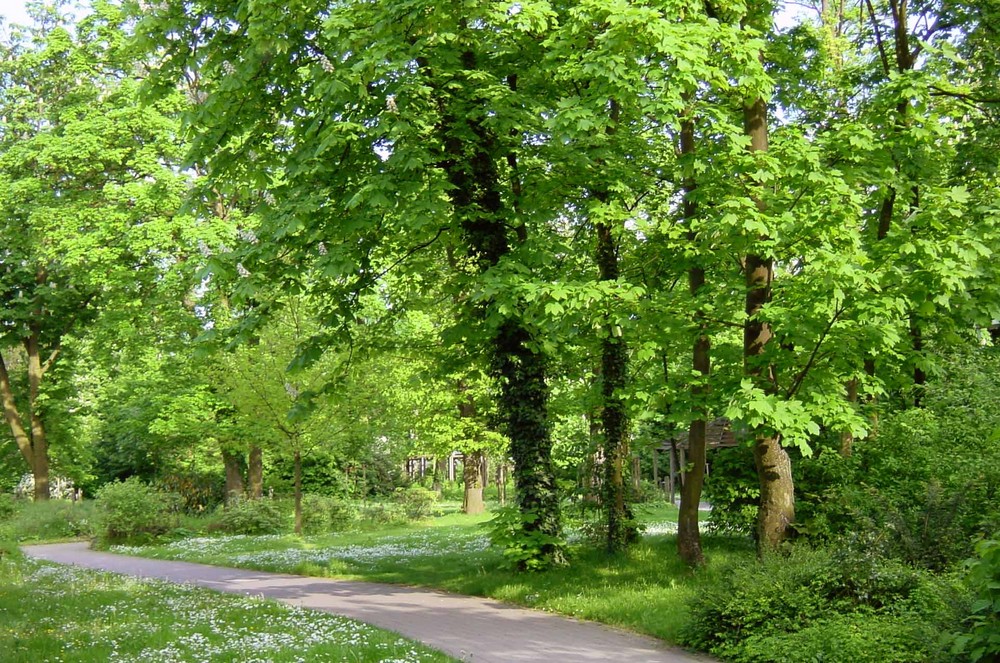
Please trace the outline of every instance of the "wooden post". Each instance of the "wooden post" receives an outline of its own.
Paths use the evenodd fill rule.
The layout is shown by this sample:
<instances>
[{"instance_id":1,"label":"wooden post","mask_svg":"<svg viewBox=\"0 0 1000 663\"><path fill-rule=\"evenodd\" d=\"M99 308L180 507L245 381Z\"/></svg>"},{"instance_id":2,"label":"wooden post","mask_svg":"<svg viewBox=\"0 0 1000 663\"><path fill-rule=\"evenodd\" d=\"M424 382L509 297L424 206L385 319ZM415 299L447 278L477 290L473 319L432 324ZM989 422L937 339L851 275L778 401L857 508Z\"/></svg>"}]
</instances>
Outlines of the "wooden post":
<instances>
[{"instance_id":1,"label":"wooden post","mask_svg":"<svg viewBox=\"0 0 1000 663\"><path fill-rule=\"evenodd\" d=\"M669 451L669 466L668 488L670 503L675 505L676 475L676 469L675 443L671 440Z\"/></svg>"},{"instance_id":2,"label":"wooden post","mask_svg":"<svg viewBox=\"0 0 1000 663\"><path fill-rule=\"evenodd\" d=\"M658 446L653 448L652 464L653 480L654 484L658 488L660 487L659 476L659 450Z\"/></svg>"}]
</instances>

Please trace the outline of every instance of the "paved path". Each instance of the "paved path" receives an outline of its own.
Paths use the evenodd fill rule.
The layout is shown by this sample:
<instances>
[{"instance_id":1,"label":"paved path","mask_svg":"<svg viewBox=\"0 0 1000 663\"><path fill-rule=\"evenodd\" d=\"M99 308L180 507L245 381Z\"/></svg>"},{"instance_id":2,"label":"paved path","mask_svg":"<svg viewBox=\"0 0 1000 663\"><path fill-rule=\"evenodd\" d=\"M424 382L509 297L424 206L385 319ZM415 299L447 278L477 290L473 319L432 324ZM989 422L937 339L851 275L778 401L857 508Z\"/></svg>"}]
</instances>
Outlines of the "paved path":
<instances>
[{"instance_id":1,"label":"paved path","mask_svg":"<svg viewBox=\"0 0 1000 663\"><path fill-rule=\"evenodd\" d=\"M26 555L59 563L190 584L230 593L261 595L295 605L343 615L403 634L464 661L491 663L567 663L604 661L618 663L704 663L708 660L671 648L654 639L538 611L518 608L492 600L382 584L334 580L225 568L185 562L154 560L92 551L86 542L23 547Z\"/></svg>"}]
</instances>

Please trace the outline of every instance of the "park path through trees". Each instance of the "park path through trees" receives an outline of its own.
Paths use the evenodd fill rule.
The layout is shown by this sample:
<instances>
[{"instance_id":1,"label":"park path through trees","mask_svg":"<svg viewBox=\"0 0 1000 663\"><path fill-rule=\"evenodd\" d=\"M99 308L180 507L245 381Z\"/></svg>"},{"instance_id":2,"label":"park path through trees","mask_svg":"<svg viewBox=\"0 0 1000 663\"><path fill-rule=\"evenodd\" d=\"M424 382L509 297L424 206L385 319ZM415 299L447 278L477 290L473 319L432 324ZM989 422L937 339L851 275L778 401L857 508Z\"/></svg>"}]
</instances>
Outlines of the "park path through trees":
<instances>
[{"instance_id":1,"label":"park path through trees","mask_svg":"<svg viewBox=\"0 0 1000 663\"><path fill-rule=\"evenodd\" d=\"M492 600L391 585L305 577L171 561L156 560L92 551L86 542L28 546L23 549L29 557L129 575L191 584L219 591L272 598L293 605L330 612L357 619L422 642L459 659L479 663L562 663L609 661L624 663L707 663L712 660L673 649L654 639L538 611L519 608Z\"/></svg>"}]
</instances>

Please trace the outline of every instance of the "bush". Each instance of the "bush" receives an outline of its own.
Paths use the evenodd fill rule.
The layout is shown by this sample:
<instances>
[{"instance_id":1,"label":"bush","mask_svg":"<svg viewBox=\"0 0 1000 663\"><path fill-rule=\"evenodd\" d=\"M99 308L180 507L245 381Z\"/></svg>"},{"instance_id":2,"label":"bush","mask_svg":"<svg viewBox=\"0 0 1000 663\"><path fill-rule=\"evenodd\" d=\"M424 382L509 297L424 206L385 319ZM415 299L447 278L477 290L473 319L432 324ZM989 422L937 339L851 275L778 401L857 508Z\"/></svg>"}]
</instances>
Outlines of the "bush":
<instances>
[{"instance_id":1,"label":"bush","mask_svg":"<svg viewBox=\"0 0 1000 663\"><path fill-rule=\"evenodd\" d=\"M361 505L359 512L359 517L362 521L382 525L395 525L407 523L407 517L402 505L395 503L373 502L366 502Z\"/></svg>"},{"instance_id":2,"label":"bush","mask_svg":"<svg viewBox=\"0 0 1000 663\"><path fill-rule=\"evenodd\" d=\"M230 502L224 509L219 521L219 527L224 531L231 534L256 535L276 534L286 530L286 520L276 502L270 499L263 499L251 500L240 498Z\"/></svg>"},{"instance_id":3,"label":"bush","mask_svg":"<svg viewBox=\"0 0 1000 663\"><path fill-rule=\"evenodd\" d=\"M148 542L176 527L177 515L181 502L177 495L167 493L145 483L136 476L121 482L108 483L98 490L95 503L98 511L98 536L104 543L119 543L123 542L140 543Z\"/></svg>"},{"instance_id":4,"label":"bush","mask_svg":"<svg viewBox=\"0 0 1000 663\"><path fill-rule=\"evenodd\" d=\"M976 594L970 615L966 620L965 631L954 636L954 645L951 653L975 662L1000 660L1000 540L983 540L976 545L977 556L967 561L967 582Z\"/></svg>"},{"instance_id":5,"label":"bush","mask_svg":"<svg viewBox=\"0 0 1000 663\"><path fill-rule=\"evenodd\" d=\"M960 616L963 594L942 578L863 551L836 551L798 546L787 556L774 555L761 561L739 565L720 574L717 584L706 589L693 601L691 619L681 635L681 643L733 661L920 661L947 660L942 649L943 636Z\"/></svg>"},{"instance_id":6,"label":"bush","mask_svg":"<svg viewBox=\"0 0 1000 663\"><path fill-rule=\"evenodd\" d=\"M7 494L0 494L0 521L8 520L17 514L18 510L18 504L13 495Z\"/></svg>"},{"instance_id":7,"label":"bush","mask_svg":"<svg viewBox=\"0 0 1000 663\"><path fill-rule=\"evenodd\" d=\"M303 532L309 534L316 534L334 531L342 531L349 528L356 518L356 512L353 506L348 502L323 495L305 494L302 500Z\"/></svg>"},{"instance_id":8,"label":"bush","mask_svg":"<svg viewBox=\"0 0 1000 663\"><path fill-rule=\"evenodd\" d=\"M222 478L211 474L175 473L163 477L158 480L158 484L165 490L181 496L184 511L191 514L198 514L214 508L223 503L225 499L224 490L224 483Z\"/></svg>"},{"instance_id":9,"label":"bush","mask_svg":"<svg viewBox=\"0 0 1000 663\"><path fill-rule=\"evenodd\" d=\"M432 515L432 509L437 497L436 492L412 484L409 488L397 488L394 495L395 502L400 504L407 519L412 520L426 519Z\"/></svg>"}]
</instances>

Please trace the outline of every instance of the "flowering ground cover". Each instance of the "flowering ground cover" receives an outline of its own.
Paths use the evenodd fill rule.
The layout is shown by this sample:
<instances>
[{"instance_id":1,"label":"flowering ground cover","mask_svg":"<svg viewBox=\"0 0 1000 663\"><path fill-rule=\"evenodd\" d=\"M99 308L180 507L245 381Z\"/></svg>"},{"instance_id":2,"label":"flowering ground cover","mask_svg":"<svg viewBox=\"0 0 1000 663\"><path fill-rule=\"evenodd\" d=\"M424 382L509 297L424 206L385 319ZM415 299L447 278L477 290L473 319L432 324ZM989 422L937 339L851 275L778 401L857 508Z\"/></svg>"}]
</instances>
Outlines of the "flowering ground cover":
<instances>
[{"instance_id":1,"label":"flowering ground cover","mask_svg":"<svg viewBox=\"0 0 1000 663\"><path fill-rule=\"evenodd\" d=\"M143 580L23 559L14 553L0 557L0 658L6 663L66 662L139 663L237 662L242 663L328 662L443 663L453 659L392 633L344 618L255 598L225 595L202 589L158 581Z\"/></svg>"}]
</instances>

